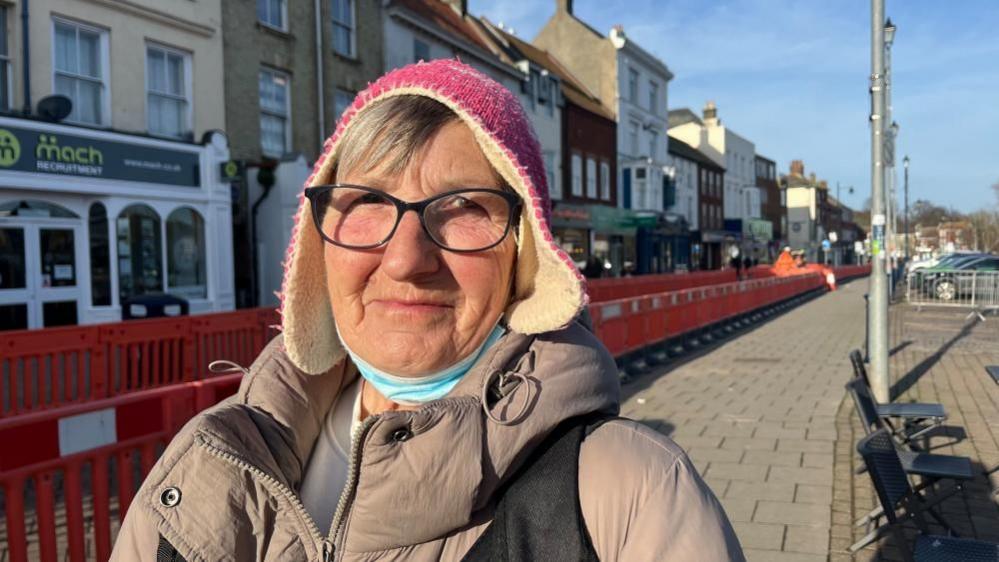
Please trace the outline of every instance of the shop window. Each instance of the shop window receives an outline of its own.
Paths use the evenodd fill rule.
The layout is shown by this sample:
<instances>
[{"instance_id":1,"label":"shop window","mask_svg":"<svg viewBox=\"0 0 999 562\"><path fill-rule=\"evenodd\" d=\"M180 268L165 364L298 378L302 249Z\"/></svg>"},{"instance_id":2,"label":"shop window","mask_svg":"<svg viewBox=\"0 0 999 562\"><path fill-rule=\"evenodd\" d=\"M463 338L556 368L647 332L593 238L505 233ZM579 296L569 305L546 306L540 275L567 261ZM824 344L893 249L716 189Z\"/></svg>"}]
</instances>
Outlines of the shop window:
<instances>
[{"instance_id":1,"label":"shop window","mask_svg":"<svg viewBox=\"0 0 999 562\"><path fill-rule=\"evenodd\" d=\"M188 87L189 83L190 54L158 46L148 45L147 50L147 126L151 134L178 138L182 138L190 132L190 99Z\"/></svg>"},{"instance_id":2,"label":"shop window","mask_svg":"<svg viewBox=\"0 0 999 562\"><path fill-rule=\"evenodd\" d=\"M611 201L610 178L610 168L608 162L601 162L600 167L601 198L606 201Z\"/></svg>"},{"instance_id":3,"label":"shop window","mask_svg":"<svg viewBox=\"0 0 999 562\"><path fill-rule=\"evenodd\" d=\"M7 111L11 109L12 77L11 63L9 57L8 33L7 24L8 8L5 6L0 6L0 111Z\"/></svg>"},{"instance_id":4,"label":"shop window","mask_svg":"<svg viewBox=\"0 0 999 562\"><path fill-rule=\"evenodd\" d=\"M108 306L112 305L111 292L110 250L109 237L109 223L105 206L101 203L93 203L89 211L89 236L92 301L93 306Z\"/></svg>"},{"instance_id":5,"label":"shop window","mask_svg":"<svg viewBox=\"0 0 999 562\"><path fill-rule=\"evenodd\" d=\"M260 124L261 136L261 147L264 154L269 156L280 157L290 149L289 143L291 134L290 127L290 116L289 77L285 74L277 71L266 69L261 69L259 77Z\"/></svg>"},{"instance_id":6,"label":"shop window","mask_svg":"<svg viewBox=\"0 0 999 562\"><path fill-rule=\"evenodd\" d=\"M43 218L79 218L77 214L59 205L37 200L15 200L0 204L0 217L20 217Z\"/></svg>"},{"instance_id":7,"label":"shop window","mask_svg":"<svg viewBox=\"0 0 999 562\"><path fill-rule=\"evenodd\" d=\"M586 195L588 198L595 199L598 197L596 163L592 158L587 158L586 163Z\"/></svg>"},{"instance_id":8,"label":"shop window","mask_svg":"<svg viewBox=\"0 0 999 562\"><path fill-rule=\"evenodd\" d=\"M204 222L197 212L189 208L182 208L172 212L167 219L168 286L170 293L190 299L204 298L207 296L206 283Z\"/></svg>"},{"instance_id":9,"label":"shop window","mask_svg":"<svg viewBox=\"0 0 999 562\"><path fill-rule=\"evenodd\" d=\"M572 154L571 159L571 189L572 195L581 197L583 195L582 178L582 159L580 155L576 154Z\"/></svg>"},{"instance_id":10,"label":"shop window","mask_svg":"<svg viewBox=\"0 0 999 562\"><path fill-rule=\"evenodd\" d=\"M657 111L658 84L653 81L649 81L649 111L655 115Z\"/></svg>"},{"instance_id":11,"label":"shop window","mask_svg":"<svg viewBox=\"0 0 999 562\"><path fill-rule=\"evenodd\" d=\"M333 42L334 51L339 54L350 57L355 57L355 4L354 0L332 0Z\"/></svg>"},{"instance_id":12,"label":"shop window","mask_svg":"<svg viewBox=\"0 0 999 562\"><path fill-rule=\"evenodd\" d=\"M132 205L123 210L116 220L117 253L119 282L119 297L121 302L132 297L150 293L163 292L161 220L153 209L144 205Z\"/></svg>"},{"instance_id":13,"label":"shop window","mask_svg":"<svg viewBox=\"0 0 999 562\"><path fill-rule=\"evenodd\" d=\"M72 101L72 109L68 121L98 125L104 125L107 120L105 99L108 88L105 64L107 53L107 31L62 20L54 20L54 79L55 93L69 97Z\"/></svg>"}]
</instances>

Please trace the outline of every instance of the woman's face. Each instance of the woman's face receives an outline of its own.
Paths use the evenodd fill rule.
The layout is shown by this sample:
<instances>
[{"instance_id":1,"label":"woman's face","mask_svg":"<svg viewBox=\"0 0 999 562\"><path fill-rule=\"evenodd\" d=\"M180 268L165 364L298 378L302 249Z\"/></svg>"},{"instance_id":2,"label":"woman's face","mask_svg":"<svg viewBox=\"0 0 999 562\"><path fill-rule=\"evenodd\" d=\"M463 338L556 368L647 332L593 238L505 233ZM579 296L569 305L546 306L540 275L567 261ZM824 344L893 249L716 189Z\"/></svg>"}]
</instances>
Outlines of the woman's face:
<instances>
[{"instance_id":1,"label":"woman's face","mask_svg":"<svg viewBox=\"0 0 999 562\"><path fill-rule=\"evenodd\" d=\"M329 296L341 337L354 352L375 367L394 374L418 376L444 368L469 355L486 339L508 304L517 249L512 232L498 246L482 252L462 254L442 250L427 237L415 212L406 212L389 243L371 250L353 250L325 244L325 260ZM501 188L500 181L466 125L454 121L447 124L411 159L407 167L397 175L386 174L378 166L369 172L347 170L336 182L373 187L410 202L464 187Z\"/></svg>"}]
</instances>

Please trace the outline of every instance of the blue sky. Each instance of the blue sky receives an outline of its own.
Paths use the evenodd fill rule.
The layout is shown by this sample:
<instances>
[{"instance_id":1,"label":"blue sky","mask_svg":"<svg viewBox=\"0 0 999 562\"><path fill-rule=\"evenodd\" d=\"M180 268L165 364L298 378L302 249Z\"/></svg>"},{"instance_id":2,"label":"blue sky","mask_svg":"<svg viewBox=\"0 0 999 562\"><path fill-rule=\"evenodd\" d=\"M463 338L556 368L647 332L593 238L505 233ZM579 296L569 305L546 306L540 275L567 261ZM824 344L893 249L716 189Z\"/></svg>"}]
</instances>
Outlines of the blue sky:
<instances>
[{"instance_id":1,"label":"blue sky","mask_svg":"<svg viewBox=\"0 0 999 562\"><path fill-rule=\"evenodd\" d=\"M669 87L669 108L689 107L698 112L707 99L716 101L723 123L756 144L757 152L775 160L783 173L792 159L804 159L807 171L843 186L842 199L858 208L870 194L870 150L868 78L870 71L870 9L868 0L740 0L574 0L574 14L605 34L613 24L623 24L628 36L662 59L676 75ZM999 180L999 4L994 0L935 1L931 0L888 0L886 11L898 28L893 49L893 117L899 124L898 159L910 155L910 203L919 197L964 211L997 204L990 186ZM532 39L554 11L555 0L470 0L470 12L510 25L521 38ZM901 201L902 174L899 164L899 197ZM846 186L854 186L855 194L848 197Z\"/></svg>"}]
</instances>

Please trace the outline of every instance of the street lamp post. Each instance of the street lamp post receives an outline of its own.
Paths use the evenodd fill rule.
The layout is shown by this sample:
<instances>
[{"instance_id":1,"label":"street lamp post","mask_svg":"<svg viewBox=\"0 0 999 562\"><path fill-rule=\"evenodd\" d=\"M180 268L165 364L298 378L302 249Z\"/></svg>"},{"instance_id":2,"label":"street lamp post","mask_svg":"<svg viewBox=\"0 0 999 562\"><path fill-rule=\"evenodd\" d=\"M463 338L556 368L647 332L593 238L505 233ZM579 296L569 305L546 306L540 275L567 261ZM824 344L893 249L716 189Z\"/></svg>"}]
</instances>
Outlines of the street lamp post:
<instances>
[{"instance_id":1,"label":"street lamp post","mask_svg":"<svg viewBox=\"0 0 999 562\"><path fill-rule=\"evenodd\" d=\"M871 308L869 319L869 340L872 389L878 402L890 402L888 367L888 283L886 266L888 262L885 252L885 238L886 216L885 202L884 136L886 132L885 97L885 41L886 29L884 17L884 0L871 0L871 79L872 112L870 116L871 132L872 237L871 246L872 266L869 291Z\"/></svg>"},{"instance_id":2,"label":"street lamp post","mask_svg":"<svg viewBox=\"0 0 999 562\"><path fill-rule=\"evenodd\" d=\"M904 175L904 213L903 220L905 235L905 256L907 262L910 258L910 247L909 220L909 166L910 160L907 154L903 159Z\"/></svg>"}]
</instances>

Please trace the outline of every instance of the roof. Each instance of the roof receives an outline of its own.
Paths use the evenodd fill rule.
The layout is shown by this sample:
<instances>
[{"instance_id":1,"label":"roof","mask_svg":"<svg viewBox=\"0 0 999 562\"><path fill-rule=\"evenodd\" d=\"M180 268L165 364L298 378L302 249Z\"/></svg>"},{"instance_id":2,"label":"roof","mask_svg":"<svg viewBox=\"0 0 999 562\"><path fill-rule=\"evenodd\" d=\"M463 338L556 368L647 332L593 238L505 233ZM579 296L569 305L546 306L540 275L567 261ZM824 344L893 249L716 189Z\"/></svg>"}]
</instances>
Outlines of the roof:
<instances>
[{"instance_id":1,"label":"roof","mask_svg":"<svg viewBox=\"0 0 999 562\"><path fill-rule=\"evenodd\" d=\"M724 172L725 168L717 164L706 155L695 148L684 142L671 136L668 141L668 152L673 154L699 163L703 165Z\"/></svg>"},{"instance_id":2,"label":"roof","mask_svg":"<svg viewBox=\"0 0 999 562\"><path fill-rule=\"evenodd\" d=\"M567 100L585 110L610 120L615 120L614 113L602 105L597 97L586 89L578 79L551 53L523 40L493 24L483 16L480 20L486 28L496 36L510 56L521 59L525 59L547 70L560 78L561 90Z\"/></svg>"},{"instance_id":3,"label":"roof","mask_svg":"<svg viewBox=\"0 0 999 562\"><path fill-rule=\"evenodd\" d=\"M668 126L670 128L693 122L699 125L704 125L700 118L692 111L688 108L680 108L678 109L670 110L668 113Z\"/></svg>"},{"instance_id":4,"label":"roof","mask_svg":"<svg viewBox=\"0 0 999 562\"><path fill-rule=\"evenodd\" d=\"M443 1L437 0L392 0L390 6L399 6L432 23L443 30L491 53L493 52L491 47L474 26Z\"/></svg>"}]
</instances>

